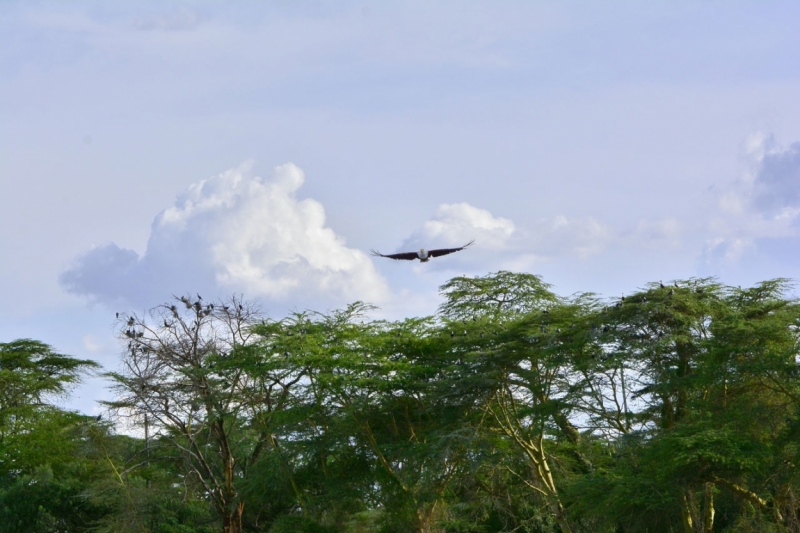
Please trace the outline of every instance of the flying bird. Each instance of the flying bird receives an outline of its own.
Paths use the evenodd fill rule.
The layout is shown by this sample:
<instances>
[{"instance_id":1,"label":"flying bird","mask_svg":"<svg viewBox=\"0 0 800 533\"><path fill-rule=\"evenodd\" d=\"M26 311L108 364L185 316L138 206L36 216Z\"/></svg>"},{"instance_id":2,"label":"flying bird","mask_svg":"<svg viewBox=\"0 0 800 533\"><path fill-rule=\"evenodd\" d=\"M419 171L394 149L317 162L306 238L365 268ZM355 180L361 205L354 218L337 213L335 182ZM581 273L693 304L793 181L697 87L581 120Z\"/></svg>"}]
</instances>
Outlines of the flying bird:
<instances>
[{"instance_id":1,"label":"flying bird","mask_svg":"<svg viewBox=\"0 0 800 533\"><path fill-rule=\"evenodd\" d=\"M413 260L418 259L422 262L427 262L430 258L437 257L460 251L471 246L475 242L473 240L462 246L455 248L447 248L428 250L422 248L417 252L407 252L385 255L375 250L371 250L372 255L399 260Z\"/></svg>"}]
</instances>

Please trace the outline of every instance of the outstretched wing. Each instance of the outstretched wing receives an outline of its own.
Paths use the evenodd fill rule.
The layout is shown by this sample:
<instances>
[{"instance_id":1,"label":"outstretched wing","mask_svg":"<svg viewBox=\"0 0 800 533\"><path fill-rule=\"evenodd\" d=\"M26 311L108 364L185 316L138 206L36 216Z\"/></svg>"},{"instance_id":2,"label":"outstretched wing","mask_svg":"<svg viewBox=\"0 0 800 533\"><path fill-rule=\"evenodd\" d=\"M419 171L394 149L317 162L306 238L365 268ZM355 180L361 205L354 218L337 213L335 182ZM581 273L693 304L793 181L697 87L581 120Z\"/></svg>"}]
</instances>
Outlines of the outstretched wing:
<instances>
[{"instance_id":1,"label":"outstretched wing","mask_svg":"<svg viewBox=\"0 0 800 533\"><path fill-rule=\"evenodd\" d=\"M409 252L385 255L375 250L371 250L372 256L377 256L399 260L414 260L419 258L416 252Z\"/></svg>"},{"instance_id":2,"label":"outstretched wing","mask_svg":"<svg viewBox=\"0 0 800 533\"><path fill-rule=\"evenodd\" d=\"M448 248L429 250L427 254L431 257L436 257L460 251L471 246L474 242L474 239L466 244L460 247L456 248Z\"/></svg>"}]
</instances>

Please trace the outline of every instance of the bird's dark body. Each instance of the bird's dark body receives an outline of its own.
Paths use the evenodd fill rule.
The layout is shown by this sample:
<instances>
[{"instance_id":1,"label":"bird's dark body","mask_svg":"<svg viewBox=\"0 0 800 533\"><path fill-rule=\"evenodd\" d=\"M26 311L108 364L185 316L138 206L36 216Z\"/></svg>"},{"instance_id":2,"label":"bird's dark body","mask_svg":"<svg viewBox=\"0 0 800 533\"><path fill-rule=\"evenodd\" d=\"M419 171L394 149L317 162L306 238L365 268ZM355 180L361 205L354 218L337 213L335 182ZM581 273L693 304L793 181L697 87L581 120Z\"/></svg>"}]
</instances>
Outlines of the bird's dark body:
<instances>
[{"instance_id":1,"label":"bird's dark body","mask_svg":"<svg viewBox=\"0 0 800 533\"><path fill-rule=\"evenodd\" d=\"M460 251L470 246L474 243L474 239L463 246L455 248L446 248L430 250L421 249L419 252L407 252L392 254L382 254L375 250L371 250L373 256L376 256L388 258L396 260L413 260L417 259L421 262L428 262L430 258L437 257Z\"/></svg>"}]
</instances>

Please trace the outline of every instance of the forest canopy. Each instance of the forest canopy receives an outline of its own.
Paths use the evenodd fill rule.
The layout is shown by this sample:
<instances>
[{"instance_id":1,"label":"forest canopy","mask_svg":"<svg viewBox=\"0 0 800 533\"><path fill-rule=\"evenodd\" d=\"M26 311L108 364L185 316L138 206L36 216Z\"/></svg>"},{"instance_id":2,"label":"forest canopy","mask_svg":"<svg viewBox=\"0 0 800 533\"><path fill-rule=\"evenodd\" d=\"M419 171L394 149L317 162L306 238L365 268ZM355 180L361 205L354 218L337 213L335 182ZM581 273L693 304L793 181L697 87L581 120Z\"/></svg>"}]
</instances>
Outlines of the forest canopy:
<instances>
[{"instance_id":1,"label":"forest canopy","mask_svg":"<svg viewBox=\"0 0 800 533\"><path fill-rule=\"evenodd\" d=\"M797 494L800 489L800 360L797 355L800 308L787 280L775 279L747 288L726 286L710 278L653 283L625 297L609 301L592 294L558 295L536 275L503 271L479 277L455 277L441 287L442 303L436 315L393 321L372 319L373 307L359 302L329 313L301 312L274 321L241 296L211 303L185 294L139 315L119 314L122 370L107 373L115 395L101 418L88 417L57 408L52 402L83 376L99 371L98 364L57 353L45 343L26 339L0 344L0 532L436 532L664 532L689 533L768 531L799 533Z\"/></svg>"}]
</instances>

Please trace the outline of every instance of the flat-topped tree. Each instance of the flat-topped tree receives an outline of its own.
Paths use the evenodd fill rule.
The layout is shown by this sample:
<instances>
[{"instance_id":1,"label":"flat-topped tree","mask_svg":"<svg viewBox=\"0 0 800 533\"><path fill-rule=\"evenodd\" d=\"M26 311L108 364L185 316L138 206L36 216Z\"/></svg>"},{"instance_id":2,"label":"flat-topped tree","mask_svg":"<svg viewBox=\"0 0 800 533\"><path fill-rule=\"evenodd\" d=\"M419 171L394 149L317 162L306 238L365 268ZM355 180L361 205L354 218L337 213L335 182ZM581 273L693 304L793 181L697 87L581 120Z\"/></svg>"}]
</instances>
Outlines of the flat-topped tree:
<instances>
[{"instance_id":1,"label":"flat-topped tree","mask_svg":"<svg viewBox=\"0 0 800 533\"><path fill-rule=\"evenodd\" d=\"M726 286L711 278L681 280L669 284L651 283L641 290L611 303L597 318L600 340L607 349L608 364L625 364L630 427L628 436L614 441L615 461L577 484L575 513L585 506L597 515L631 529L665 528L670 522L686 531L713 531L718 520L739 512L733 502L740 501L743 509L761 510L758 520L771 520L780 528L798 523L796 504L800 391L798 384L800 304L788 296L791 285L784 279L766 281L747 289ZM615 422L598 409L591 413L592 425L609 427ZM715 513L720 505L728 505L727 512ZM724 493L727 498L715 498L716 493Z\"/></svg>"},{"instance_id":2,"label":"flat-topped tree","mask_svg":"<svg viewBox=\"0 0 800 533\"><path fill-rule=\"evenodd\" d=\"M482 424L489 424L521 453L524 469L511 472L535 494L541 497L563 533L572 531L558 488L558 479L552 467L556 433L566 437L575 450L580 444L580 433L569 420L570 398L578 389L575 385L581 380L570 372L572 363L593 341L583 318L590 313L593 300L589 298L564 299L558 296L537 275L502 271L482 277L457 276L439 288L445 300L438 311L444 327L452 332L452 345L448 353L455 363L446 378L463 402L472 401L483 409ZM578 453L579 461L589 462ZM506 462L501 467L511 469Z\"/></svg>"},{"instance_id":3,"label":"flat-topped tree","mask_svg":"<svg viewBox=\"0 0 800 533\"><path fill-rule=\"evenodd\" d=\"M95 361L78 359L57 352L50 346L39 341L28 339L20 339L7 343L0 343L0 429L11 414L20 416L27 410L46 405L49 400L65 395L69 389L100 366Z\"/></svg>"},{"instance_id":4,"label":"flat-topped tree","mask_svg":"<svg viewBox=\"0 0 800 533\"><path fill-rule=\"evenodd\" d=\"M0 531L32 531L40 524L53 523L66 532L82 530L104 513L102 507L93 504L84 492L73 488L87 482L93 478L91 462L84 453L94 435L103 435L107 427L89 422L89 417L59 408L52 402L67 397L72 387L100 366L93 361L79 359L59 353L45 343L29 339L21 339L0 344Z\"/></svg>"},{"instance_id":5,"label":"flat-topped tree","mask_svg":"<svg viewBox=\"0 0 800 533\"><path fill-rule=\"evenodd\" d=\"M526 273L515 273L507 271L499 271L488 275L475 277L463 276L454 277L439 288L440 295L446 300L439 306L439 315L449 320L470 320L477 317L494 317L507 319L516 315L545 310L559 302L559 297L551 291L551 285L546 283L537 275Z\"/></svg>"}]
</instances>

